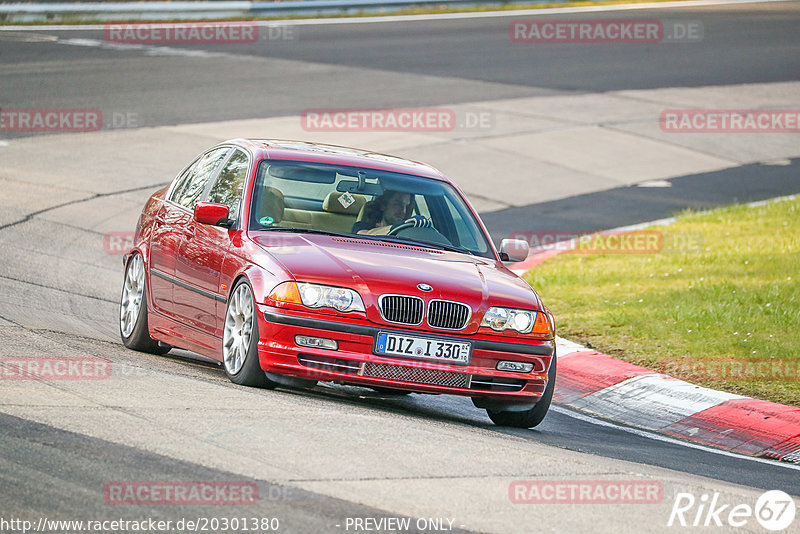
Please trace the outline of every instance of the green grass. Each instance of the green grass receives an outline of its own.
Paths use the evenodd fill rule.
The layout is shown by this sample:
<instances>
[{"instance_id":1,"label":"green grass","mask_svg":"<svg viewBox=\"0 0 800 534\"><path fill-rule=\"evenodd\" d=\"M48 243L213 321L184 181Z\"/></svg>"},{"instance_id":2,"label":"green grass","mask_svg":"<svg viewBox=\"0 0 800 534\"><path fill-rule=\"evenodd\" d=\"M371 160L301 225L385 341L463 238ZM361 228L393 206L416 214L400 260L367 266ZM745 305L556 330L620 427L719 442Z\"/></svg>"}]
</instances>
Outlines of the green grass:
<instances>
[{"instance_id":1,"label":"green grass","mask_svg":"<svg viewBox=\"0 0 800 534\"><path fill-rule=\"evenodd\" d=\"M242 21L274 21L278 20L369 17L474 12L505 11L593 6L634 4L667 2L672 0L577 0L571 1L544 3L518 4L499 4L468 7L464 7L441 5L433 7L424 7L394 10L388 9L380 11L362 11L351 13L323 14L318 15L310 14L294 14L267 16L234 17L219 19L173 19L169 20L159 19L114 19L113 24L126 22L135 23L205 22ZM71 15L61 17L54 17L51 21L19 22L0 19L0 26L9 25L28 25L32 26L58 24L105 24L110 22L92 18L77 18Z\"/></svg>"},{"instance_id":2,"label":"green grass","mask_svg":"<svg viewBox=\"0 0 800 534\"><path fill-rule=\"evenodd\" d=\"M534 286L555 315L558 334L624 360L709 387L800 407L800 210L800 198L753 207L738 205L701 213L683 212L675 224L649 229L663 233L664 245L662 252L646 254L560 254L526 273L525 278Z\"/></svg>"}]
</instances>

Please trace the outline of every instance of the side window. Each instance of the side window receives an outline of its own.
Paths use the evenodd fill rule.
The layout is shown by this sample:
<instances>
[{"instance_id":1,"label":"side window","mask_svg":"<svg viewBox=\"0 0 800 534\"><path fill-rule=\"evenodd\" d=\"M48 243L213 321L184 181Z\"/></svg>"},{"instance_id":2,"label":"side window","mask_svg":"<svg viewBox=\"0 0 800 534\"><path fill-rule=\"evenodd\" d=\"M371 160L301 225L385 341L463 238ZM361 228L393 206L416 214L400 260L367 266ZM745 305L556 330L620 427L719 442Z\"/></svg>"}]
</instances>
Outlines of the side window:
<instances>
[{"instance_id":1,"label":"side window","mask_svg":"<svg viewBox=\"0 0 800 534\"><path fill-rule=\"evenodd\" d=\"M171 200L187 208L192 209L199 200L217 166L230 149L227 147L222 147L213 150L203 155L193 167L187 172L185 177L181 177L181 181L175 188L172 193Z\"/></svg>"},{"instance_id":2,"label":"side window","mask_svg":"<svg viewBox=\"0 0 800 534\"><path fill-rule=\"evenodd\" d=\"M176 183L171 193L170 192L169 200L174 201L177 195L179 195L182 190L184 190L189 180L193 175L198 163L201 158L197 158L192 164L188 166L176 180Z\"/></svg>"},{"instance_id":3,"label":"side window","mask_svg":"<svg viewBox=\"0 0 800 534\"><path fill-rule=\"evenodd\" d=\"M246 154L240 150L236 150L221 171L209 194L208 201L226 205L230 208L229 219L237 219L239 214L240 204L244 184L248 174L248 158Z\"/></svg>"}]
</instances>

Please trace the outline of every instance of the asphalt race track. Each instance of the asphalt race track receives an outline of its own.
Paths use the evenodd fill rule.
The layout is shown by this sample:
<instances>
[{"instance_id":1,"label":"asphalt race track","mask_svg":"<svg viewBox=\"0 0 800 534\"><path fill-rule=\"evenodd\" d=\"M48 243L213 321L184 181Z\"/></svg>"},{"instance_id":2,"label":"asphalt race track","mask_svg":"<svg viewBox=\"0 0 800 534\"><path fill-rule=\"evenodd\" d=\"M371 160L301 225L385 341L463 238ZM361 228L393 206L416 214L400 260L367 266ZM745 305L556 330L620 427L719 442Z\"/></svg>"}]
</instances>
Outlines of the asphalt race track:
<instances>
[{"instance_id":1,"label":"asphalt race track","mask_svg":"<svg viewBox=\"0 0 800 534\"><path fill-rule=\"evenodd\" d=\"M5 520L164 520L236 517L278 519L278 533L368 532L364 518L406 518L408 529L370 529L387 532L665 532L701 530L667 523L679 492L751 508L765 490L778 489L800 497L800 467L728 454L646 434L556 406L535 431L496 428L468 399L419 395L397 398L358 388L321 384L311 391L259 390L234 386L216 364L178 349L161 358L126 350L119 341L117 304L123 276L118 238L133 229L144 201L197 153L223 139L241 136L306 138L385 151L435 164L464 188L496 238L521 230L585 230L617 227L662 218L682 210L800 193L800 145L796 134L671 134L658 130L658 112L672 107L800 109L800 2L763 3L557 15L553 19L651 19L702 23L702 40L682 43L536 45L509 41L508 25L516 16L370 23L296 23L254 44L122 45L105 42L102 29L0 28L0 108L88 108L102 111L102 130L85 133L0 132L0 356L99 357L112 361L112 375L104 380L0 380L0 532ZM452 132L319 132L300 127L303 110L323 108L425 108L452 108L460 123ZM259 488L257 503L225 506L134 506L109 503L107 486L131 481L239 482ZM659 482L664 497L651 504L516 504L509 497L509 485L515 480ZM474 129L462 120L488 116L490 125ZM740 532L764 532L752 516ZM712 525L702 531L733 531Z\"/></svg>"}]
</instances>

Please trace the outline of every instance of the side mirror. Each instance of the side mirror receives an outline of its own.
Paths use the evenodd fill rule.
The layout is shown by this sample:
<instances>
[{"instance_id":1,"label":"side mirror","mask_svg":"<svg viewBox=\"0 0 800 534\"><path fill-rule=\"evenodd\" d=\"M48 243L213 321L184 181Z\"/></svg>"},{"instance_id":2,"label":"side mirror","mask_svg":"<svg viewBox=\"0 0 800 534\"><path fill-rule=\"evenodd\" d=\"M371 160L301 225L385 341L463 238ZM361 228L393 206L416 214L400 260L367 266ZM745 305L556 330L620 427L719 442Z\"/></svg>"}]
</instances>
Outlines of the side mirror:
<instances>
[{"instance_id":1,"label":"side mirror","mask_svg":"<svg viewBox=\"0 0 800 534\"><path fill-rule=\"evenodd\" d=\"M230 227L233 222L229 218L229 209L227 205L205 202L199 202L195 205L194 212L194 219L200 223L209 225L225 227Z\"/></svg>"},{"instance_id":2,"label":"side mirror","mask_svg":"<svg viewBox=\"0 0 800 534\"><path fill-rule=\"evenodd\" d=\"M519 262L523 261L528 257L529 251L529 245L527 241L515 239L502 239L499 252L501 261L512 262Z\"/></svg>"}]
</instances>

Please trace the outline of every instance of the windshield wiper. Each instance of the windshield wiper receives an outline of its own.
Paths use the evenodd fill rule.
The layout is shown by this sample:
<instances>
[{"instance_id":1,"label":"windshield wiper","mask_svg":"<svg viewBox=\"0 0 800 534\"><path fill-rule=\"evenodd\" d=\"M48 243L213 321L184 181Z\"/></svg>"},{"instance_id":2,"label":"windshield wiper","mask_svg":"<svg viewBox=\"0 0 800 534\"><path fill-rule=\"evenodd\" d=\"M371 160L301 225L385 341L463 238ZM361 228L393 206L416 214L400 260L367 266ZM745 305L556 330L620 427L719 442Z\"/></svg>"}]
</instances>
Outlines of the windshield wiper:
<instances>
[{"instance_id":1,"label":"windshield wiper","mask_svg":"<svg viewBox=\"0 0 800 534\"><path fill-rule=\"evenodd\" d=\"M275 227L261 228L257 231L265 231L269 232L280 231L289 231L299 233L306 233L320 235L326 235L340 237L352 237L353 234L344 233L310 228Z\"/></svg>"},{"instance_id":2,"label":"windshield wiper","mask_svg":"<svg viewBox=\"0 0 800 534\"><path fill-rule=\"evenodd\" d=\"M364 238L410 244L430 248L438 249L471 255L477 254L467 249L450 245L432 242L414 240L392 236L369 234L355 234L338 232L309 228L276 227L261 228L259 231L274 232L278 231L285 232L307 233L318 235L324 235L348 238Z\"/></svg>"},{"instance_id":3,"label":"windshield wiper","mask_svg":"<svg viewBox=\"0 0 800 534\"><path fill-rule=\"evenodd\" d=\"M467 249L450 245L439 243L415 240L404 238L399 238L394 236L372 235L368 235L368 237L383 240L401 243L406 243L425 247L438 249L461 253L465 253L471 255L476 255L475 253Z\"/></svg>"}]
</instances>

